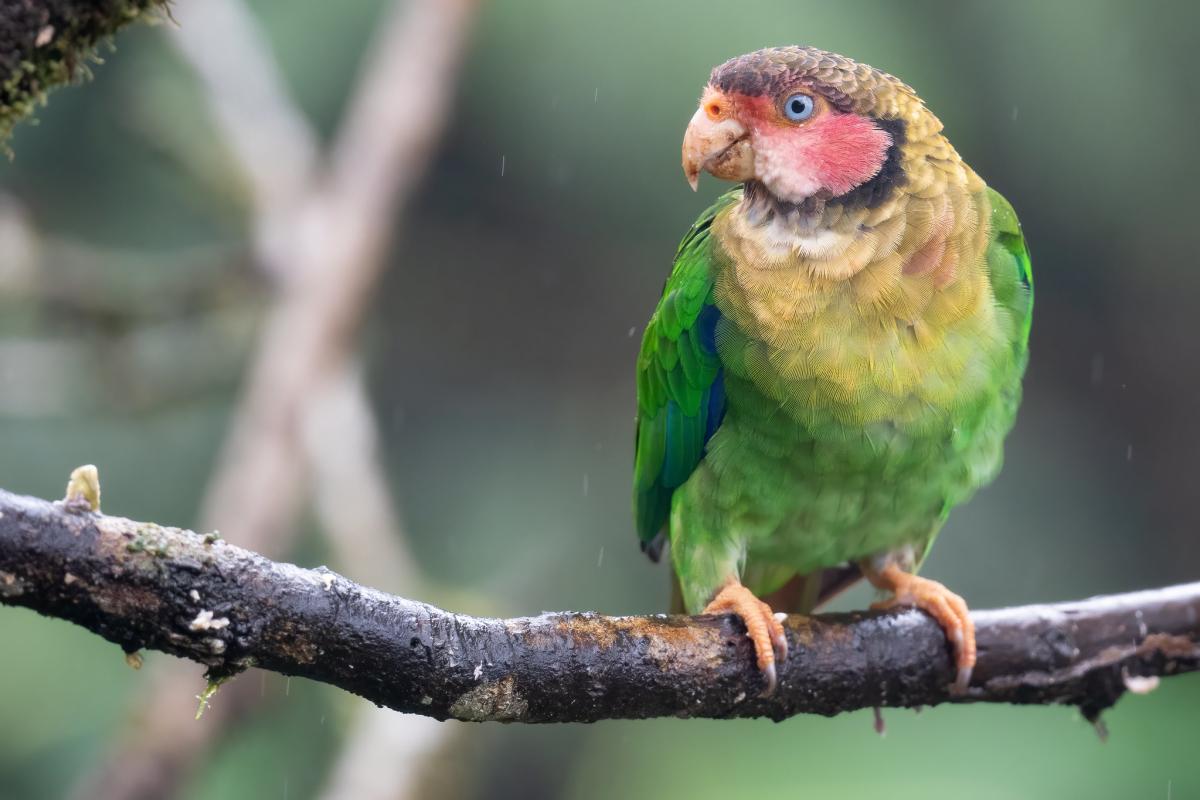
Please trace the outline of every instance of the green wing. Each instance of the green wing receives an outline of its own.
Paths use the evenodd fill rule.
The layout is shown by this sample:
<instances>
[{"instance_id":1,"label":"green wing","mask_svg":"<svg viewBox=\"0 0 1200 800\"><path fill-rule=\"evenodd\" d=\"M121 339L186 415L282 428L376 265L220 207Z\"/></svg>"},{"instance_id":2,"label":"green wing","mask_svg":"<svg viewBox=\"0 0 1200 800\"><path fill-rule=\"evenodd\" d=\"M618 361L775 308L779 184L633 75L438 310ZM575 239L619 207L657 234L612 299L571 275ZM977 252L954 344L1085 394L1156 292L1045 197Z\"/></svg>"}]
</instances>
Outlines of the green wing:
<instances>
[{"instance_id":1,"label":"green wing","mask_svg":"<svg viewBox=\"0 0 1200 800\"><path fill-rule=\"evenodd\" d=\"M699 217L680 244L663 295L646 327L637 366L638 413L634 475L634 506L637 527L643 550L655 561L660 556L673 491L685 482L703 456L705 446L724 415L725 401L721 367L715 351L715 327L720 314L713 304L710 227L717 213L740 199L741 189L725 194Z\"/></svg>"},{"instance_id":2,"label":"green wing","mask_svg":"<svg viewBox=\"0 0 1200 800\"><path fill-rule=\"evenodd\" d=\"M987 258L993 290L997 303L1010 311L1016 324L1013 346L1023 359L1026 352L1032 317L1033 287L1030 257L1018 219L1012 207L1004 197L989 187L988 192L991 205L991 237L987 252Z\"/></svg>"},{"instance_id":3,"label":"green wing","mask_svg":"<svg viewBox=\"0 0 1200 800\"><path fill-rule=\"evenodd\" d=\"M1013 360L1009 379L1001 382L999 390L1006 399L1014 419L1021 397L1021 380L1028 358L1028 341L1032 319L1033 285L1030 256L1018 218L1010 203L990 186L987 191L991 207L990 234L986 255L993 295L997 304L1008 311L1012 320L1010 338L1013 351ZM943 521L950 510L951 505L948 501L942 511L941 519L928 539L918 549L922 554L918 564L927 557Z\"/></svg>"}]
</instances>

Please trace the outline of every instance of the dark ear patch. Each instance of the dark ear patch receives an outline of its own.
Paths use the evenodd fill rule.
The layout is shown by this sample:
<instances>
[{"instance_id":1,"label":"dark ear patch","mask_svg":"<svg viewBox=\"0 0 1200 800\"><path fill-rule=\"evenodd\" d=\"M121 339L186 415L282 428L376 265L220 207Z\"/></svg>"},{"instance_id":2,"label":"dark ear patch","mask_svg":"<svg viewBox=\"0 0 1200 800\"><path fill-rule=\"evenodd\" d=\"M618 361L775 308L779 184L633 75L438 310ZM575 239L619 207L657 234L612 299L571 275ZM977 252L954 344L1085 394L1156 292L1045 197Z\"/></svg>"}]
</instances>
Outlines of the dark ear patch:
<instances>
[{"instance_id":1,"label":"dark ear patch","mask_svg":"<svg viewBox=\"0 0 1200 800\"><path fill-rule=\"evenodd\" d=\"M849 208L874 208L887 201L891 196L895 189L904 185L906 178L901 162L901 152L906 139L906 128L904 120L894 119L875 119L874 123L891 135L892 142L887 151L883 165L874 177L842 195L831 198L828 202L837 203Z\"/></svg>"}]
</instances>

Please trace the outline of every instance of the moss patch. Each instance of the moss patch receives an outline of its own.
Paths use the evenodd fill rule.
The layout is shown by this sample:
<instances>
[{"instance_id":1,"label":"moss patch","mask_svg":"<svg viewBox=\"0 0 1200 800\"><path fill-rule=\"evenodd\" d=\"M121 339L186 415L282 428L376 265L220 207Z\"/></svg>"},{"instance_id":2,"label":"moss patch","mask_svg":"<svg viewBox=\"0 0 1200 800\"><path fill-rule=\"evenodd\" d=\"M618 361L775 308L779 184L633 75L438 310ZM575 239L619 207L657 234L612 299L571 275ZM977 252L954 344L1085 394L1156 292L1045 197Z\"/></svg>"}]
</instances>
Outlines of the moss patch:
<instances>
[{"instance_id":1,"label":"moss patch","mask_svg":"<svg viewBox=\"0 0 1200 800\"><path fill-rule=\"evenodd\" d=\"M72 82L88 74L88 64L97 62L96 47L126 24L166 10L166 0L0 0L0 143L7 140L17 122L45 103L46 93L55 87Z\"/></svg>"}]
</instances>

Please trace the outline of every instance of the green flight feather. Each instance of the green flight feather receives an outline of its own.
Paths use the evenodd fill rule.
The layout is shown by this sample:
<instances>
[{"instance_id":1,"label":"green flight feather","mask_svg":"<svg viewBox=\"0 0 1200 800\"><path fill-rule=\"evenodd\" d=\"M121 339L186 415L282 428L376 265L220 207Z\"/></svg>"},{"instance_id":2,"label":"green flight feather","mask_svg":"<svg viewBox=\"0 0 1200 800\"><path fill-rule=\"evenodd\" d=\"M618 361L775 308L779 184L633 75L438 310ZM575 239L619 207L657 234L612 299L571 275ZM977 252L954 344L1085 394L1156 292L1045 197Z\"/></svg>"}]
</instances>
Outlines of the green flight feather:
<instances>
[{"instance_id":1,"label":"green flight feather","mask_svg":"<svg viewBox=\"0 0 1200 800\"><path fill-rule=\"evenodd\" d=\"M1017 333L1013 341L1014 347L1022 351L1026 349L1032 319L1033 287L1031 261L1019 221L1010 203L994 189L988 188L988 195L992 206L991 221L991 236L987 252L987 257L994 295L998 303L1009 310L1018 324Z\"/></svg>"},{"instance_id":2,"label":"green flight feather","mask_svg":"<svg viewBox=\"0 0 1200 800\"><path fill-rule=\"evenodd\" d=\"M710 228L717 213L740 199L741 189L723 195L715 204L703 212L679 245L663 295L645 330L637 367L638 403L634 491L635 518L643 549L657 560L674 490L688 479L701 457L716 420L710 418L723 408L718 379L720 364L712 347L712 261Z\"/></svg>"}]
</instances>

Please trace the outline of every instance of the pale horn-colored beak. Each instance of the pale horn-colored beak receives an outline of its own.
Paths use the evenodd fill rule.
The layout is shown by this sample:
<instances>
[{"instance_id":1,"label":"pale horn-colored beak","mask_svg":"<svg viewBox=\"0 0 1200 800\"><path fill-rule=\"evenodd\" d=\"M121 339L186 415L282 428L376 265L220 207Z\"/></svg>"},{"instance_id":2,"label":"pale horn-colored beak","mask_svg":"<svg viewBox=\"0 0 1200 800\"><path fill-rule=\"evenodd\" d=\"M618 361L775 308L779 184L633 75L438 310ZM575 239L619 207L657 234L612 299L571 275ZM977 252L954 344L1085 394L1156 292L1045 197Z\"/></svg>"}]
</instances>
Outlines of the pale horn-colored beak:
<instances>
[{"instance_id":1,"label":"pale horn-colored beak","mask_svg":"<svg viewBox=\"0 0 1200 800\"><path fill-rule=\"evenodd\" d=\"M754 178L753 152L746 128L731 115L729 101L719 92L710 88L705 91L700 105L686 129L682 147L682 164L685 175L693 190L697 190L700 171L704 170L718 178L733 181L745 181Z\"/></svg>"}]
</instances>

